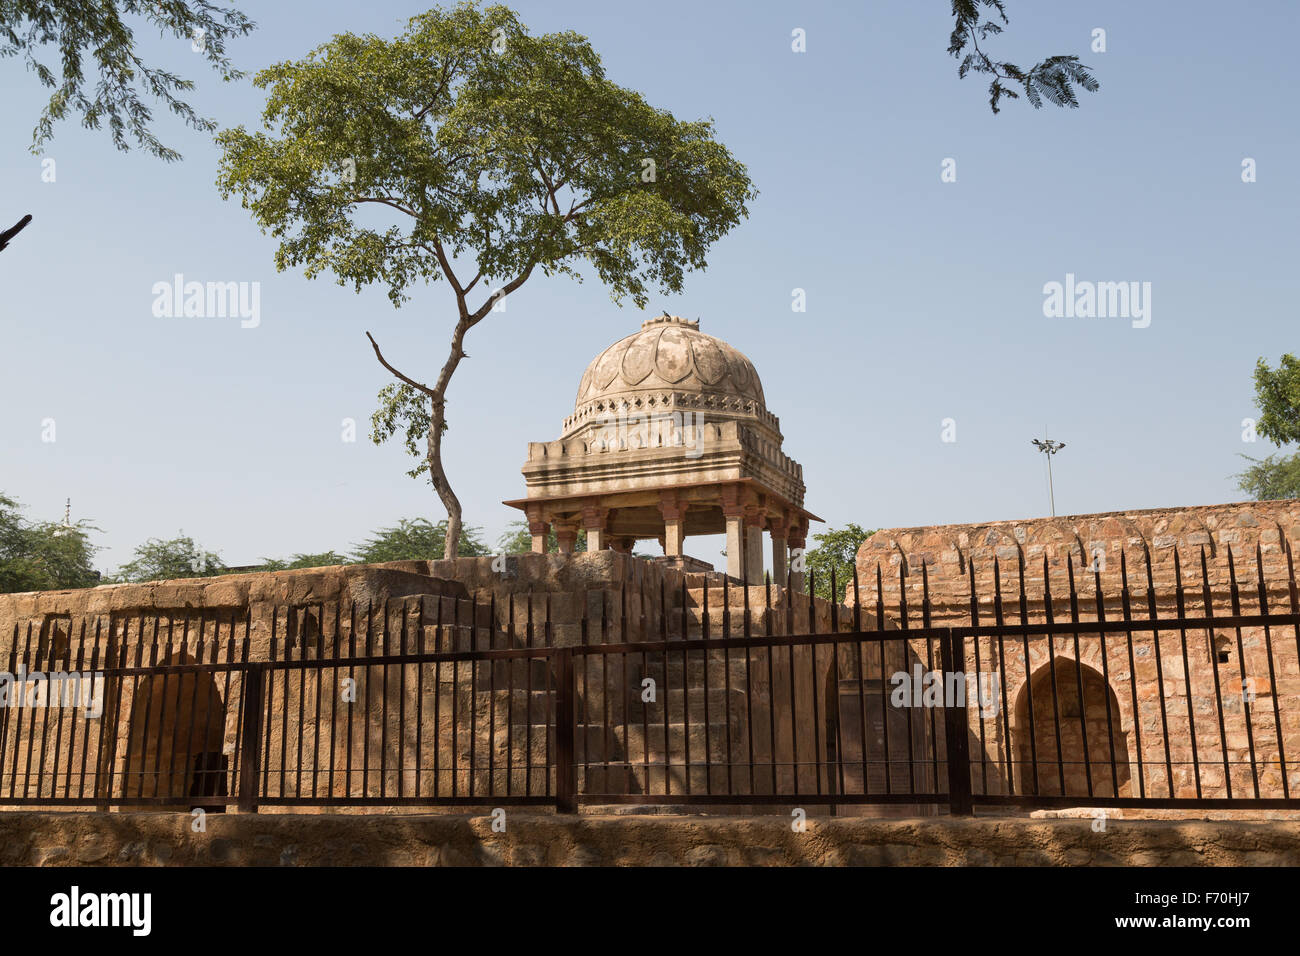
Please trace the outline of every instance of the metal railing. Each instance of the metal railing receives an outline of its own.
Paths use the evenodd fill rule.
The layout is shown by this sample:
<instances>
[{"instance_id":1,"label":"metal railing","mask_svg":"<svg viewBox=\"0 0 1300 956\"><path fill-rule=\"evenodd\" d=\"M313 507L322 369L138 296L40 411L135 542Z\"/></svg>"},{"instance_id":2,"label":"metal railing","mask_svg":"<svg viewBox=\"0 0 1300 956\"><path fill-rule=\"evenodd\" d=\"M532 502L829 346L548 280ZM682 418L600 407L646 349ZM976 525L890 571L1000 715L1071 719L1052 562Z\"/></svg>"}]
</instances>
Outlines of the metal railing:
<instances>
[{"instance_id":1,"label":"metal railing","mask_svg":"<svg viewBox=\"0 0 1300 956\"><path fill-rule=\"evenodd\" d=\"M1296 719L1300 698L1300 607L1288 548L1285 613L1272 610L1260 555L1249 608L1230 555L1229 613L1217 613L1203 553L1199 587L1187 588L1175 555L1175 615L1160 615L1148 556L1144 607L1136 606L1123 556L1119 593L1106 595L1097 569L1090 596L1076 588L1074 559L1067 559L1068 596L1054 603L1046 557L1039 614L1031 616L1022 558L1007 596L1000 563L992 562L992 594L978 594L976 568L969 563L968 621L935 625L928 568L922 564L919 590L900 566L896 603L887 605L879 567L872 601L854 576L852 604L828 603L786 588L740 586L725 579L683 576L680 589L630 596L626 586L600 593L599 613L583 612L574 642L558 644L548 594L520 595L497 601L427 595L365 605L326 603L275 608L256 626L252 614L187 611L36 619L13 628L6 705L0 712L0 807L402 807L525 804L571 812L582 804L779 807L889 805L908 811L970 813L976 806L1300 807L1288 752L1300 748Z\"/></svg>"}]
</instances>

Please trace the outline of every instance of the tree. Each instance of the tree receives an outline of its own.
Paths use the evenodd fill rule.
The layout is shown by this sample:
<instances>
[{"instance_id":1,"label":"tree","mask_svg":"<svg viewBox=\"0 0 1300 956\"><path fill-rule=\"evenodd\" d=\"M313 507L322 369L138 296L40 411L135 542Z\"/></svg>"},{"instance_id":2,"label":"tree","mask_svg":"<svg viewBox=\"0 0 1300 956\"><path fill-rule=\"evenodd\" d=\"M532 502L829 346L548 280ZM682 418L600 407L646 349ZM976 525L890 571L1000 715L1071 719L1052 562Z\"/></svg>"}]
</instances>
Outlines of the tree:
<instances>
[{"instance_id":1,"label":"tree","mask_svg":"<svg viewBox=\"0 0 1300 956\"><path fill-rule=\"evenodd\" d=\"M1280 447L1300 441L1300 361L1288 353L1281 356L1277 369L1272 369L1262 358L1258 359L1254 373L1256 404L1261 413L1255 424L1256 432ZM1238 474L1238 488L1258 500L1300 497L1300 452L1282 456L1271 454L1262 459L1240 456L1252 463L1245 471Z\"/></svg>"},{"instance_id":2,"label":"tree","mask_svg":"<svg viewBox=\"0 0 1300 956\"><path fill-rule=\"evenodd\" d=\"M1279 447L1285 444L1300 442L1300 362L1290 353L1281 356L1277 370L1271 369L1262 357L1258 359L1254 373L1256 404L1261 413L1256 425L1256 431Z\"/></svg>"},{"instance_id":3,"label":"tree","mask_svg":"<svg viewBox=\"0 0 1300 956\"><path fill-rule=\"evenodd\" d=\"M1261 460L1242 455L1252 463L1244 472L1238 474L1238 488L1257 500L1300 498L1300 453L1284 456L1269 455Z\"/></svg>"},{"instance_id":4,"label":"tree","mask_svg":"<svg viewBox=\"0 0 1300 956\"><path fill-rule=\"evenodd\" d=\"M532 537L527 522L523 520L509 522L506 532L501 535L497 543L498 553L509 554L517 554L530 553L532 549ZM553 524L548 530L547 553L559 553L558 538ZM587 548L587 535L585 529L578 529L574 549L575 553L585 552Z\"/></svg>"},{"instance_id":5,"label":"tree","mask_svg":"<svg viewBox=\"0 0 1300 956\"><path fill-rule=\"evenodd\" d=\"M1003 32L1002 24L1009 24L1003 0L952 0L952 10L955 21L948 52L962 61L959 67L959 77L964 78L970 71L991 75L993 79L989 88L991 109L994 114L999 112L999 101L1004 96L1011 99L1019 98L1019 93L1003 84L1007 82L1021 85L1028 101L1037 109L1042 107L1044 99L1057 106L1079 107L1073 84L1089 92L1097 92L1099 85L1089 68L1079 63L1077 56L1051 56L1027 70L1008 62L995 62L979 48L979 41ZM981 8L988 8L997 16L982 19Z\"/></svg>"},{"instance_id":6,"label":"tree","mask_svg":"<svg viewBox=\"0 0 1300 956\"><path fill-rule=\"evenodd\" d=\"M262 571L270 571L293 570L342 565L353 563L352 559L348 556L330 550L325 552L310 554L296 554L288 559L282 559L262 558L262 564L256 569Z\"/></svg>"},{"instance_id":7,"label":"tree","mask_svg":"<svg viewBox=\"0 0 1300 956\"><path fill-rule=\"evenodd\" d=\"M0 58L21 54L26 65L45 87L54 89L34 128L31 150L35 153L52 138L54 124L72 112L80 114L83 126L97 130L106 118L114 144L122 151L129 150L128 136L149 152L167 162L179 159L181 154L163 145L149 129L153 114L140 97L143 92L159 100L190 127L204 132L215 129L214 121L202 117L176 94L193 89L193 82L145 64L136 53L133 34L122 15L137 16L165 33L187 40L195 52L201 52L227 82L244 75L232 68L224 50L228 39L249 33L256 25L236 10L214 7L205 0L170 0L165 4L143 0L0 0ZM86 93L82 58L87 52L92 53L98 77L93 94ZM57 43L61 75L37 59L39 50ZM33 218L27 214L14 227L0 234L0 252Z\"/></svg>"},{"instance_id":8,"label":"tree","mask_svg":"<svg viewBox=\"0 0 1300 956\"><path fill-rule=\"evenodd\" d=\"M0 494L0 593L90 587L99 583L100 575L92 567L93 556L98 549L89 543L89 532L97 529L82 520L73 525L50 522L28 522L20 513L21 507L15 499Z\"/></svg>"},{"instance_id":9,"label":"tree","mask_svg":"<svg viewBox=\"0 0 1300 956\"><path fill-rule=\"evenodd\" d=\"M52 139L54 124L72 113L80 115L83 126L97 130L106 119L115 147L127 152L131 140L161 160L175 161L181 154L163 145L151 131L152 112L142 97L153 97L191 128L201 131L215 130L215 122L201 116L177 94L193 90L194 82L147 64L139 57L129 17L189 43L227 81L242 77L225 54L228 40L250 33L256 25L236 9L216 7L205 0L62 0L0 0L0 57L21 55L25 64L52 93L33 132L33 152ZM47 45L56 45L60 71L50 68L38 58ZM97 78L88 90L83 58L90 55Z\"/></svg>"},{"instance_id":10,"label":"tree","mask_svg":"<svg viewBox=\"0 0 1300 956\"><path fill-rule=\"evenodd\" d=\"M843 593L847 582L851 581L857 552L861 544L875 532L866 530L853 522L840 529L828 529L825 533L813 535L816 546L806 551L805 560L807 569L813 576L814 594L829 600L838 600ZM831 592L831 571L835 572L838 595Z\"/></svg>"},{"instance_id":11,"label":"tree","mask_svg":"<svg viewBox=\"0 0 1300 956\"><path fill-rule=\"evenodd\" d=\"M579 277L584 263L609 289L615 303L626 297L644 308L651 285L667 293L680 292L686 271L705 268L708 248L748 214L746 203L756 196L744 167L714 138L712 121L683 122L606 79L600 60L585 38L573 32L531 36L509 7L466 2L449 11L436 8L413 18L397 39L341 34L299 61L280 63L256 74L255 84L269 90L262 131L224 130L218 184L225 196L237 193L260 227L280 238L276 268L302 267L309 278L331 272L340 285L384 287L395 307L408 300L414 284L445 280L455 304L447 319L454 322L449 355L432 383L396 368L367 331L376 359L397 381L381 390L371 438L381 444L402 429L407 450L421 461L411 475L427 475L447 514L446 557L457 555L463 516L442 461L448 387L465 352L466 335L536 273Z\"/></svg>"},{"instance_id":12,"label":"tree","mask_svg":"<svg viewBox=\"0 0 1300 956\"><path fill-rule=\"evenodd\" d=\"M118 583L134 583L210 576L219 574L226 568L218 553L205 551L196 544L193 539L180 532L177 537L170 539L151 538L136 548L132 559L120 567L112 579Z\"/></svg>"},{"instance_id":13,"label":"tree","mask_svg":"<svg viewBox=\"0 0 1300 956\"><path fill-rule=\"evenodd\" d=\"M354 546L356 561L360 563L376 563L403 560L434 560L445 556L447 521L434 524L423 518L399 519L398 525L379 529L366 542ZM479 529L471 525L464 527L459 544L459 556L484 556L492 553L479 537Z\"/></svg>"}]
</instances>

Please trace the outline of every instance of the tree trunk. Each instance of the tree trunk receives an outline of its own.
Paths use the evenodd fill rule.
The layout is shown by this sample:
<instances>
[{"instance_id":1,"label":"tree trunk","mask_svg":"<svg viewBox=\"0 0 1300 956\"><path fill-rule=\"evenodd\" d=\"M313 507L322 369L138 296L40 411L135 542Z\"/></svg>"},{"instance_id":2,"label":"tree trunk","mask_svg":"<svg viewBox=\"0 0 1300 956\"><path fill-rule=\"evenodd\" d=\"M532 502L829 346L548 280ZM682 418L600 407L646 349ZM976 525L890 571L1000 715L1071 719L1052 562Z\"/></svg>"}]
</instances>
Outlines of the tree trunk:
<instances>
[{"instance_id":1,"label":"tree trunk","mask_svg":"<svg viewBox=\"0 0 1300 956\"><path fill-rule=\"evenodd\" d=\"M462 358L466 357L463 347L465 333L482 317L468 315L461 301L460 317L453 334L449 356L432 389L425 389L430 396L432 408L432 420L427 441L429 470L433 486L447 512L448 520L444 552L445 559L452 559L458 556L462 525L462 511L460 502L451 487L442 460L442 436L446 426L446 412L445 395L451 379Z\"/></svg>"},{"instance_id":2,"label":"tree trunk","mask_svg":"<svg viewBox=\"0 0 1300 956\"><path fill-rule=\"evenodd\" d=\"M432 398L433 404L432 422L427 438L428 460L432 484L447 513L447 527L443 558L452 559L458 556L458 549L462 528L462 510L460 502L451 487L444 468L441 455L441 439L445 424L445 404L441 396Z\"/></svg>"}]
</instances>

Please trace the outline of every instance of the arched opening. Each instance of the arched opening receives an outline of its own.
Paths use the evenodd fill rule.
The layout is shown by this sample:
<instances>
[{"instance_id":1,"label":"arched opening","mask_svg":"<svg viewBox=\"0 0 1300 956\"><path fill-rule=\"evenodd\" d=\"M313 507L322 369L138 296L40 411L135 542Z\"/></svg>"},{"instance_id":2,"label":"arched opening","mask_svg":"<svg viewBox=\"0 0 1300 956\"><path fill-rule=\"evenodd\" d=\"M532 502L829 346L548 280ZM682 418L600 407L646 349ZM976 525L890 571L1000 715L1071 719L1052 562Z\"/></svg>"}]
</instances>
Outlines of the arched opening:
<instances>
[{"instance_id":1,"label":"arched opening","mask_svg":"<svg viewBox=\"0 0 1300 956\"><path fill-rule=\"evenodd\" d=\"M213 677L206 671L144 676L136 689L131 709L130 727L123 795L128 798L227 796L228 757L222 752L225 730L225 706ZM190 662L183 651L163 663L181 664Z\"/></svg>"},{"instance_id":2,"label":"arched opening","mask_svg":"<svg viewBox=\"0 0 1300 956\"><path fill-rule=\"evenodd\" d=\"M1055 688L1050 664L1040 667L1019 694L1016 707L1015 741L1018 765L1018 785L1022 794L1087 796L1090 776L1094 796L1129 796L1128 731L1123 725L1117 696L1096 670L1066 657L1055 660ZM1082 703L1079 695L1080 682L1083 688Z\"/></svg>"}]
</instances>

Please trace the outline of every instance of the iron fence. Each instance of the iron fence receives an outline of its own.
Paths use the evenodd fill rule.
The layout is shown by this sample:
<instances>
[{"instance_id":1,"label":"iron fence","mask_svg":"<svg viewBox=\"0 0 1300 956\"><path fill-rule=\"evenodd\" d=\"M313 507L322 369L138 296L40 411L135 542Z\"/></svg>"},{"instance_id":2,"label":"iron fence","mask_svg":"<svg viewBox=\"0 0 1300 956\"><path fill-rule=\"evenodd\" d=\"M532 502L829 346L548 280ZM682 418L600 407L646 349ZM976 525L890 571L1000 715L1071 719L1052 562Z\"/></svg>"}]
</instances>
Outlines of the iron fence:
<instances>
[{"instance_id":1,"label":"iron fence","mask_svg":"<svg viewBox=\"0 0 1300 956\"><path fill-rule=\"evenodd\" d=\"M627 585L587 595L575 630L560 632L547 593L488 599L423 594L370 604L328 602L272 608L267 615L203 610L47 617L14 625L5 704L0 711L0 807L401 807L528 804L572 813L581 804L853 808L873 805L901 812L970 813L977 806L1300 807L1290 752L1300 748L1300 608L1289 547L1285 580L1273 587L1287 609L1275 611L1258 549L1253 585L1242 587L1232 555L1219 609L1202 552L1199 582L1187 587L1176 555L1173 595L1159 596L1145 555L1145 589L1131 587L1126 556L1118 589L1107 594L1099 569L1090 569L1091 594L1077 586L1074 559L1066 559L1067 595L1052 599L1053 571L1043 557L1042 593L1030 599L1023 557L1012 574L968 563L969 593L959 621L949 607L936 622L927 565L916 579L902 564L888 602L881 567L868 594L854 571L850 603L827 603L786 586L742 586L721 577L681 576L680 587L630 595Z\"/></svg>"}]
</instances>

